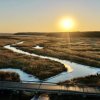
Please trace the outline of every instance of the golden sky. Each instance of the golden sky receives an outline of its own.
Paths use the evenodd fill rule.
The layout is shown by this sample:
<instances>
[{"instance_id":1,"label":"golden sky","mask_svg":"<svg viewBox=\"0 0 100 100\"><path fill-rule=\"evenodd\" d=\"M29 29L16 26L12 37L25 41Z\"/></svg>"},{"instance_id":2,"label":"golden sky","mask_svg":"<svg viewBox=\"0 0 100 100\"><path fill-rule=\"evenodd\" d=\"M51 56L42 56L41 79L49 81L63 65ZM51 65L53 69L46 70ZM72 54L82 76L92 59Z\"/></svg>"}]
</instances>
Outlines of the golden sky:
<instances>
[{"instance_id":1,"label":"golden sky","mask_svg":"<svg viewBox=\"0 0 100 100\"><path fill-rule=\"evenodd\" d=\"M58 24L60 20L62 20L63 17L69 17L73 19L75 24L73 28L69 31L100 31L100 0L4 0L0 1L0 32L56 32L65 31L61 29Z\"/></svg>"}]
</instances>

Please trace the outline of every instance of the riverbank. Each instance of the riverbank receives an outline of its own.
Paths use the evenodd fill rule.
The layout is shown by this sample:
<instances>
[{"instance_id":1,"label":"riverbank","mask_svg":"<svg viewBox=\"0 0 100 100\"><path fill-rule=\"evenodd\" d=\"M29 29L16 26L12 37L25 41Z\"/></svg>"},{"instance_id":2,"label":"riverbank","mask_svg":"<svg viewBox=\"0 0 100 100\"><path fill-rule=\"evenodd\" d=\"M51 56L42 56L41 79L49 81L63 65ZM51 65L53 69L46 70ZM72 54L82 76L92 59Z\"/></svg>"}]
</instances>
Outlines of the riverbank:
<instances>
[{"instance_id":1,"label":"riverbank","mask_svg":"<svg viewBox=\"0 0 100 100\"><path fill-rule=\"evenodd\" d=\"M30 74L33 75L41 80L45 79L58 74L64 71L67 71L67 67L66 69L64 65L59 63L60 62L52 61L51 61L47 59L42 59L38 57L27 56L25 55L15 53L11 51L7 50L3 48L4 49L0 49L0 57L3 59L0 59L0 68L9 68L20 69L25 72Z\"/></svg>"},{"instance_id":2,"label":"riverbank","mask_svg":"<svg viewBox=\"0 0 100 100\"><path fill-rule=\"evenodd\" d=\"M100 86L100 74L96 74L98 75L92 75L84 77L75 78L71 80L66 80L68 81L57 83L61 85L66 85L67 86L69 84L74 85L83 84L81 85L92 86Z\"/></svg>"},{"instance_id":3,"label":"riverbank","mask_svg":"<svg viewBox=\"0 0 100 100\"><path fill-rule=\"evenodd\" d=\"M0 81L7 81L20 82L20 80L21 82L20 77L17 73L13 72L0 71Z\"/></svg>"}]
</instances>

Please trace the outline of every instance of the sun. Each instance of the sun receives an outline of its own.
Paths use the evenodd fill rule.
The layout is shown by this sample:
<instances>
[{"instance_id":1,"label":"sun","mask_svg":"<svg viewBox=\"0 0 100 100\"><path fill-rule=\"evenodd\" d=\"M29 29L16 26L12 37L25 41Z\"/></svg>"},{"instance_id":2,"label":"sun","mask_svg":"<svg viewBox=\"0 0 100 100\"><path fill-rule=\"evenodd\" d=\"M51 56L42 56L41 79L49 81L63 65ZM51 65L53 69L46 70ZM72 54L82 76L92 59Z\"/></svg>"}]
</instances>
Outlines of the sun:
<instances>
[{"instance_id":1,"label":"sun","mask_svg":"<svg viewBox=\"0 0 100 100\"><path fill-rule=\"evenodd\" d=\"M65 31L71 31L75 24L74 20L71 18L62 18L59 23L60 28Z\"/></svg>"}]
</instances>

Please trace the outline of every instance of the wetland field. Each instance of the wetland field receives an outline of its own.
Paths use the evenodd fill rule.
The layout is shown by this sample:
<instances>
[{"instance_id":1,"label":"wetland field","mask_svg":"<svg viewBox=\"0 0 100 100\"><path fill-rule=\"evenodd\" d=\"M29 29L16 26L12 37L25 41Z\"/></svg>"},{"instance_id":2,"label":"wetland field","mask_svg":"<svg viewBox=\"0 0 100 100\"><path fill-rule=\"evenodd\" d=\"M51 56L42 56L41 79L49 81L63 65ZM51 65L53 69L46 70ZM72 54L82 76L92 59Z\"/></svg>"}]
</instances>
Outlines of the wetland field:
<instances>
[{"instance_id":1,"label":"wetland field","mask_svg":"<svg viewBox=\"0 0 100 100\"><path fill-rule=\"evenodd\" d=\"M45 34L47 33L29 33L25 34L19 33L15 33L17 34L9 35L0 35L0 68L9 68L20 69L25 72L29 74L33 75L37 78L41 80L43 80L54 76L59 74L63 72L68 72L68 68L63 64L59 62L56 60L52 60L45 58L45 56L47 57L51 57L63 60L67 60L68 61L73 62L91 67L91 69L94 68L94 67L99 69L100 67L100 44L99 37L97 36L94 37L90 36L78 36L66 37L68 36L64 34L60 35L56 33L52 34L52 33ZM26 55L19 53L14 52L3 47L7 45L9 45L18 49L32 54L33 53L37 55L44 56L44 59L42 56L42 58L37 56ZM69 39L70 37L70 41L69 43Z\"/></svg>"}]
</instances>

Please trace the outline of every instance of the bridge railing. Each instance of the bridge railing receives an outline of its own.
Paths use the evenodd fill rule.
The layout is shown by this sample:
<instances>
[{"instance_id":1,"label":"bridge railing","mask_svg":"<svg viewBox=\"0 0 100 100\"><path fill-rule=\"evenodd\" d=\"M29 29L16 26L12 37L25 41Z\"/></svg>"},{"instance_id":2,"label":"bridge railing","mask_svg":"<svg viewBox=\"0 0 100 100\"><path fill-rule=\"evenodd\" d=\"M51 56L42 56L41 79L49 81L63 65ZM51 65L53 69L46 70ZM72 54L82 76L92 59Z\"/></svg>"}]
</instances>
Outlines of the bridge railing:
<instances>
[{"instance_id":1,"label":"bridge railing","mask_svg":"<svg viewBox=\"0 0 100 100\"><path fill-rule=\"evenodd\" d=\"M6 81L0 81L2 83L15 83L26 84L24 83L33 84L43 85L41 84L50 85L54 85L55 86L56 85L63 86L67 87L72 86L85 87L96 87L100 88L100 85L92 84L85 84L75 83L71 83L73 84L67 83L66 84L64 83L65 84L60 83L62 84L50 82L38 81L22 81L18 82Z\"/></svg>"},{"instance_id":2,"label":"bridge railing","mask_svg":"<svg viewBox=\"0 0 100 100\"><path fill-rule=\"evenodd\" d=\"M87 93L91 94L89 93L99 94L100 96L100 86L95 85L91 85L90 83L90 85L78 84L68 84L64 85L66 84L57 85L56 83L48 82L44 82L38 81L40 82L32 81L26 81L23 83L24 82L19 82L5 81L0 81L0 87L1 91L2 89L6 90L7 89L12 90L16 90L20 91L19 90L23 91L27 90L26 91L43 92L52 93L50 92L55 93L84 93L82 94Z\"/></svg>"}]
</instances>

